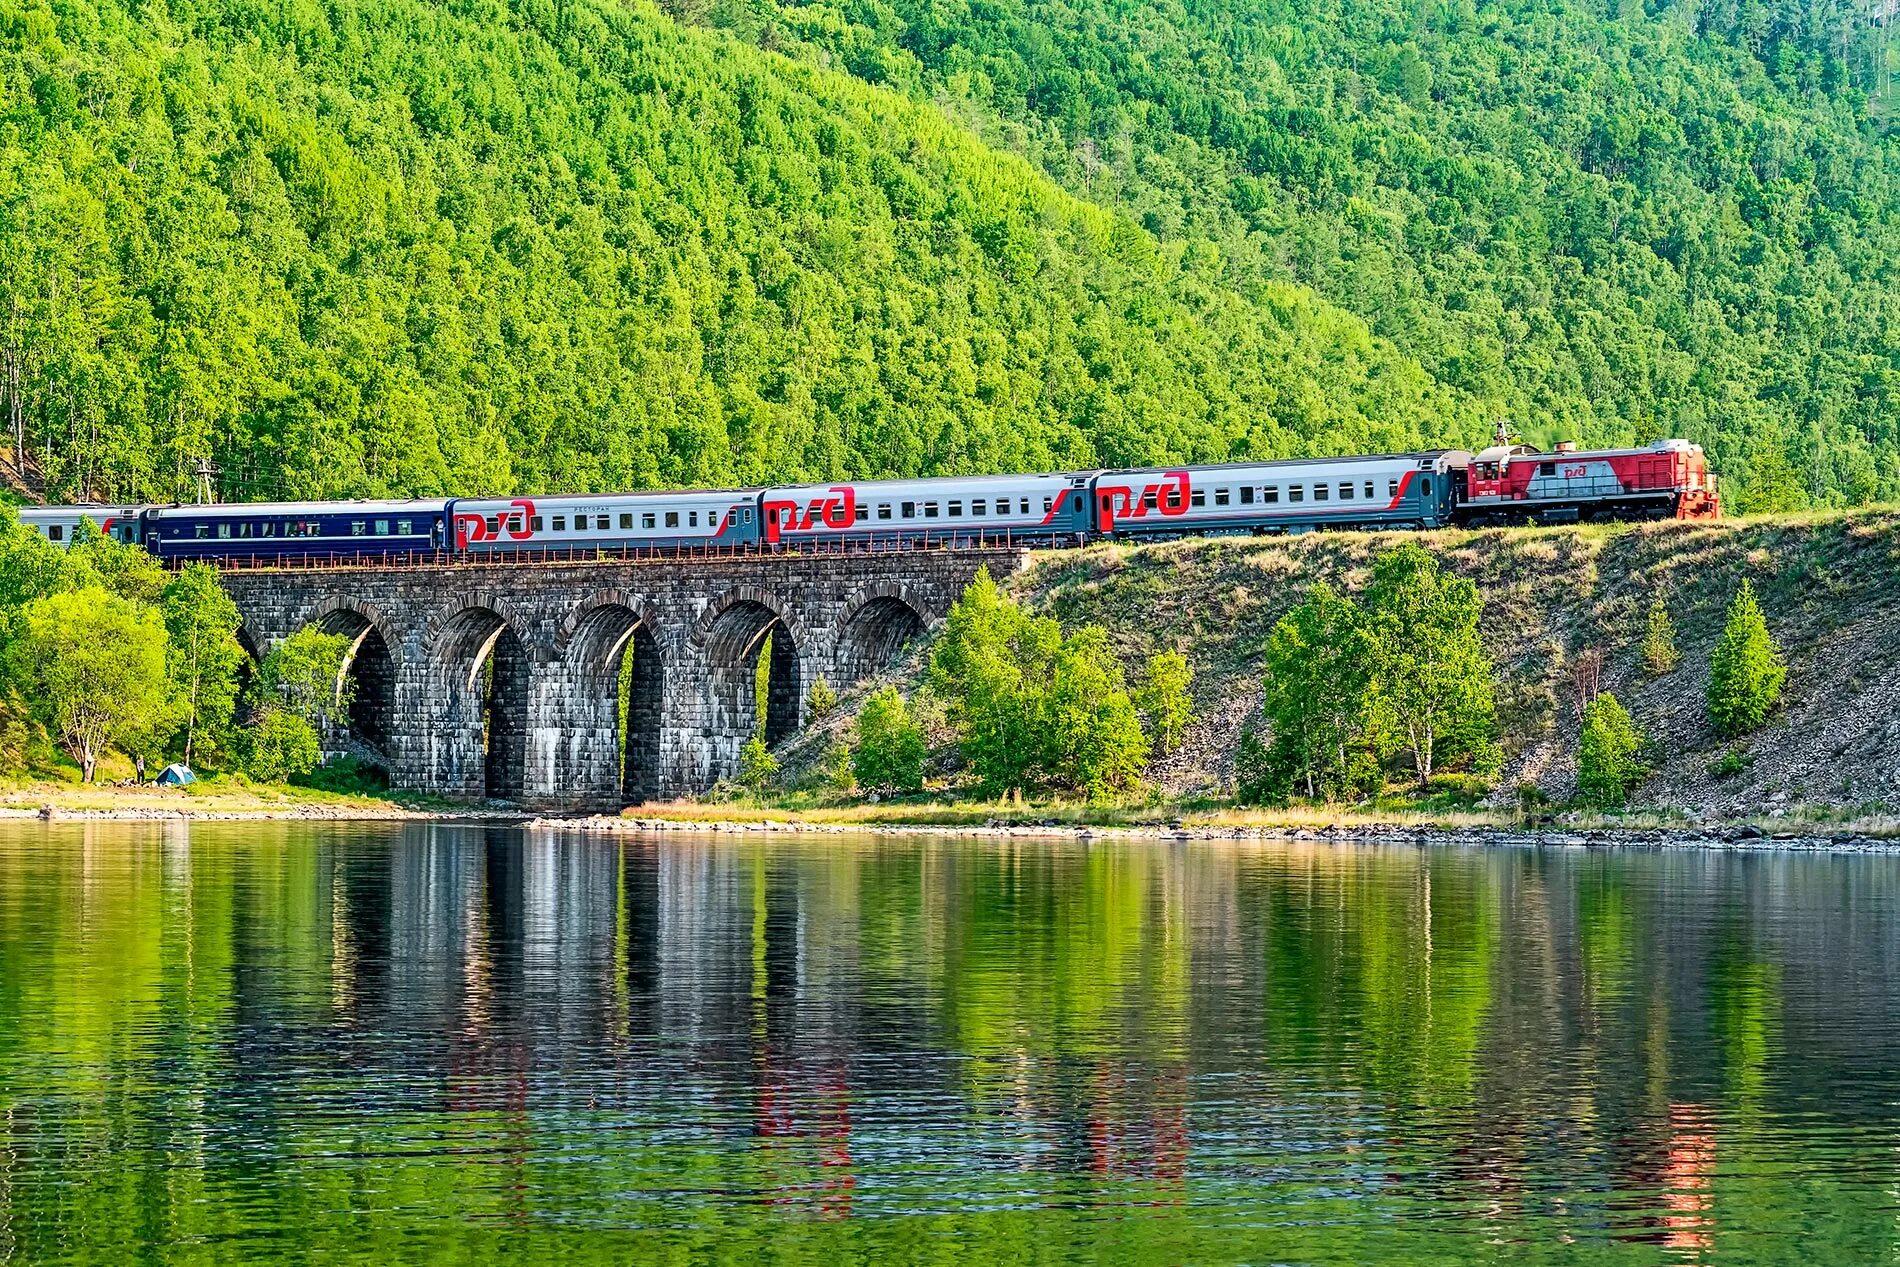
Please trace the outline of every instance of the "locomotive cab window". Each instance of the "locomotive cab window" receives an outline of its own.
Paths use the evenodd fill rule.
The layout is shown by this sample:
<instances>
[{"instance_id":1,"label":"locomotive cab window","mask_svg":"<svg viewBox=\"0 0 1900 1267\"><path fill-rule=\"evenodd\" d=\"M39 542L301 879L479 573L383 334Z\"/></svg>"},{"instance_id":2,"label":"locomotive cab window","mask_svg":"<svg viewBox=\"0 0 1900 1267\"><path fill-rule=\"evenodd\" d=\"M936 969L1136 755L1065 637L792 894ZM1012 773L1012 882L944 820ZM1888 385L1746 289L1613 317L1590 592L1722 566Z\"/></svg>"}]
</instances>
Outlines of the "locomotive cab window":
<instances>
[{"instance_id":1,"label":"locomotive cab window","mask_svg":"<svg viewBox=\"0 0 1900 1267\"><path fill-rule=\"evenodd\" d=\"M1538 473L1540 477L1554 477L1557 473L1557 464L1553 462L1539 463Z\"/></svg>"}]
</instances>

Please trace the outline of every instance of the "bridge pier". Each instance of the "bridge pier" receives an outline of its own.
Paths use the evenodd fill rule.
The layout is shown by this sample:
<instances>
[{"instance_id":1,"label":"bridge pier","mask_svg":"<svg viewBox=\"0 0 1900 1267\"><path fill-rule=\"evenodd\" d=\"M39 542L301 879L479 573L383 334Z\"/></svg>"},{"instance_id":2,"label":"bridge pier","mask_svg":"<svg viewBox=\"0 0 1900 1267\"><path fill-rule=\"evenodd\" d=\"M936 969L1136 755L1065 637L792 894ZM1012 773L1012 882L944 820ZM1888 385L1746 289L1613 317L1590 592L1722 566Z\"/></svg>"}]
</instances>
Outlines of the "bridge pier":
<instances>
[{"instance_id":1,"label":"bridge pier","mask_svg":"<svg viewBox=\"0 0 1900 1267\"><path fill-rule=\"evenodd\" d=\"M325 736L327 749L372 754L385 762L394 786L468 800L492 799L548 808L599 808L696 795L738 772L741 750L755 733L775 745L800 729L810 688L821 675L840 691L889 663L910 640L941 620L980 567L1000 577L1024 566L1024 551L988 549L679 560L448 564L228 571L223 578L244 618L243 637L260 652L310 624L352 639L346 674L356 685L348 722ZM762 716L754 674L767 655L767 689Z\"/></svg>"}]
</instances>

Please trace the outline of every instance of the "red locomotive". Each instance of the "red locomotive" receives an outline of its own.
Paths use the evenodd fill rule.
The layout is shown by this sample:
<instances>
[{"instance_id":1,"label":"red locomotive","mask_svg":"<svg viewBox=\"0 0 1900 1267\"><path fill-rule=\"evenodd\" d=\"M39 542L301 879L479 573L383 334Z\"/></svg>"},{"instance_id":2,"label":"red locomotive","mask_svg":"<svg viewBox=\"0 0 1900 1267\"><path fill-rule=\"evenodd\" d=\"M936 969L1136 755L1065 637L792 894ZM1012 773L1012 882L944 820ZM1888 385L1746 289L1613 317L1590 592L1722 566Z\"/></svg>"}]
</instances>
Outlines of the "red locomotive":
<instances>
[{"instance_id":1,"label":"red locomotive","mask_svg":"<svg viewBox=\"0 0 1900 1267\"><path fill-rule=\"evenodd\" d=\"M1643 448L1580 452L1572 443L1560 442L1553 453L1544 453L1500 435L1499 443L1473 456L1464 470L1453 513L1456 522L1473 525L1657 519L1705 519L1720 516L1718 486L1700 446L1678 439L1662 440Z\"/></svg>"}]
</instances>

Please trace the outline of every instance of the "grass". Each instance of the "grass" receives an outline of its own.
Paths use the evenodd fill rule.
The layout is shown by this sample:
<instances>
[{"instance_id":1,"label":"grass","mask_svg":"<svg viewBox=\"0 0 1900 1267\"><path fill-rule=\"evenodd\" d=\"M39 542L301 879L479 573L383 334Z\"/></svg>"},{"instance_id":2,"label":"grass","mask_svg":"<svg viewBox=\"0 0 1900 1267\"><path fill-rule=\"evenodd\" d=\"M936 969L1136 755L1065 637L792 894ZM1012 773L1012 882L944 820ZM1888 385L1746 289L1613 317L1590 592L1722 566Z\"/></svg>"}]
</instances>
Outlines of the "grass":
<instances>
[{"instance_id":1,"label":"grass","mask_svg":"<svg viewBox=\"0 0 1900 1267\"><path fill-rule=\"evenodd\" d=\"M424 794L343 792L278 783L258 784L237 776L212 776L182 789L119 783L80 784L62 781L28 780L0 781L0 811L36 811L47 805L67 814L149 814L199 816L235 814L260 816L379 817L468 811L466 807Z\"/></svg>"}]
</instances>

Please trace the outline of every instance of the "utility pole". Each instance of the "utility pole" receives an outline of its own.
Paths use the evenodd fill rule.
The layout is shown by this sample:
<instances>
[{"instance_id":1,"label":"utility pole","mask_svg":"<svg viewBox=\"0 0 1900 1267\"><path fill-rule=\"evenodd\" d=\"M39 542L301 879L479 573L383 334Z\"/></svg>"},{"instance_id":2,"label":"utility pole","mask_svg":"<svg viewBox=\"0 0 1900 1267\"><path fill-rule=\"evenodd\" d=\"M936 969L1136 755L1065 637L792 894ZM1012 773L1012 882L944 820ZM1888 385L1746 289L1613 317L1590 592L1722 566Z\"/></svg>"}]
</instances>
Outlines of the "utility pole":
<instances>
[{"instance_id":1,"label":"utility pole","mask_svg":"<svg viewBox=\"0 0 1900 1267\"><path fill-rule=\"evenodd\" d=\"M217 501L215 480L221 473L220 468L208 458L201 457L195 459L194 472L198 504L215 504Z\"/></svg>"}]
</instances>

